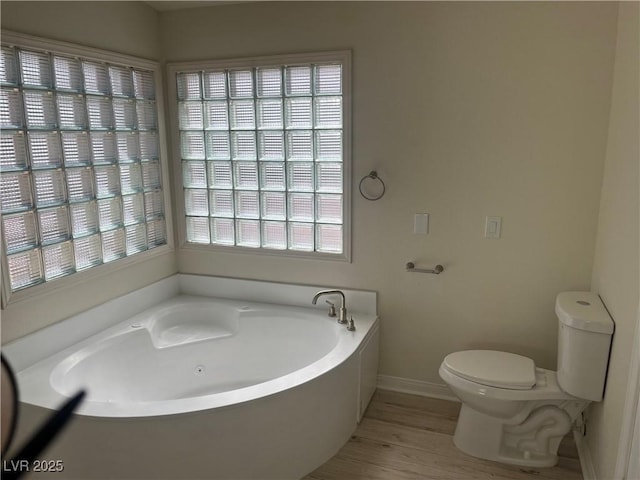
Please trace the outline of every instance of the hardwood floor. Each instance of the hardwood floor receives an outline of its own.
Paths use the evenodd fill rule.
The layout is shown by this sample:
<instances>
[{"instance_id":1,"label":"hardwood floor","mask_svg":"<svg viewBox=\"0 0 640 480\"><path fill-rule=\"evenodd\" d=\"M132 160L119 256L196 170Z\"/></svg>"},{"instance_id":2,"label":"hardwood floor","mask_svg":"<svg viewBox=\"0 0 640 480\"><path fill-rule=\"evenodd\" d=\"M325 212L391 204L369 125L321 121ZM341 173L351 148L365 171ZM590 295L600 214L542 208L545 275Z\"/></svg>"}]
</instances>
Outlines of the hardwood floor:
<instances>
[{"instance_id":1,"label":"hardwood floor","mask_svg":"<svg viewBox=\"0 0 640 480\"><path fill-rule=\"evenodd\" d=\"M348 443L329 461L307 476L304 480L397 480L434 479L446 480L473 479L530 480L534 479L567 480L583 480L576 449L570 436L565 437L560 449L561 459L555 468L538 469L505 465L468 456L454 447L452 439L460 407L459 403L388 391L377 390L362 421Z\"/></svg>"}]
</instances>

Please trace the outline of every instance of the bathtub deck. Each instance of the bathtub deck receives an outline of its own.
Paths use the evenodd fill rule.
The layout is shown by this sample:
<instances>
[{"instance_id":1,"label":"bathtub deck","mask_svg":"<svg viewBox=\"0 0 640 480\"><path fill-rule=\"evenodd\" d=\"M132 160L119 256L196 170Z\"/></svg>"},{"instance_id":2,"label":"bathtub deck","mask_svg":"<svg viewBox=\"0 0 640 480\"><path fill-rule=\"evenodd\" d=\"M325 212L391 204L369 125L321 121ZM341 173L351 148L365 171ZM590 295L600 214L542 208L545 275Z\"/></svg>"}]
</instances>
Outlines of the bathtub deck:
<instances>
[{"instance_id":1,"label":"bathtub deck","mask_svg":"<svg viewBox=\"0 0 640 480\"><path fill-rule=\"evenodd\" d=\"M494 462L473 458L457 450L452 440L460 405L453 402L393 392L378 389L361 423L348 443L329 461L307 476L304 480L389 480L438 479L443 480L478 479L526 480L539 479L566 480L582 480L580 465L573 440L568 435L560 446L560 463L554 468L537 469L504 465Z\"/></svg>"}]
</instances>

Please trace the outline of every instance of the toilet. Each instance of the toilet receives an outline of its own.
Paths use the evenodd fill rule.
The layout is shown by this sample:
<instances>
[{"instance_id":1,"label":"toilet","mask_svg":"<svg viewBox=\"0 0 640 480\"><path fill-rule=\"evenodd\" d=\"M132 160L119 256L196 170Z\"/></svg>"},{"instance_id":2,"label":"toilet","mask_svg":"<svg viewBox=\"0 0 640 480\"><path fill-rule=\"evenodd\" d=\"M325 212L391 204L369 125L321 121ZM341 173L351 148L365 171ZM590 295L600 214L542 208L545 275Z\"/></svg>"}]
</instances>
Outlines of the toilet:
<instances>
[{"instance_id":1,"label":"toilet","mask_svg":"<svg viewBox=\"0 0 640 480\"><path fill-rule=\"evenodd\" d=\"M455 352L445 356L438 373L462 403L454 437L454 444L462 451L472 456L509 464L532 467L550 467L557 463L558 444L591 401L602 401L614 324L598 295L590 292L562 292L557 297L555 307L559 325L557 371L538 368L530 358L513 353L488 350L471 350Z\"/></svg>"}]
</instances>

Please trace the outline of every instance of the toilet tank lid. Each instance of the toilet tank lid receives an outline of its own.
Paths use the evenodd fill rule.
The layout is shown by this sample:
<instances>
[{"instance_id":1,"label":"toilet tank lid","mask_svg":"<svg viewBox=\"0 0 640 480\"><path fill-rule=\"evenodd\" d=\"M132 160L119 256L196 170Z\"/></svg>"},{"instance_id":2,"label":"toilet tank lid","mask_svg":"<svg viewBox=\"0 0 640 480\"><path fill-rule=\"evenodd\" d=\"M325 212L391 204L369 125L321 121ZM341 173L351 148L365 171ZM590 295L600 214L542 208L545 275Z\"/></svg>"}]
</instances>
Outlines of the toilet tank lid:
<instances>
[{"instance_id":1,"label":"toilet tank lid","mask_svg":"<svg viewBox=\"0 0 640 480\"><path fill-rule=\"evenodd\" d=\"M532 359L516 354L498 351L486 350L468 350L452 353L446 356L443 362L445 367L454 374L466 379L480 384L499 388L524 390L533 388L536 382L535 369L535 364Z\"/></svg>"},{"instance_id":2,"label":"toilet tank lid","mask_svg":"<svg viewBox=\"0 0 640 480\"><path fill-rule=\"evenodd\" d=\"M555 311L558 318L562 323L576 329L599 333L612 334L614 329L614 324L610 316L601 300L597 294L592 292L563 292L558 295L556 300Z\"/></svg>"}]
</instances>

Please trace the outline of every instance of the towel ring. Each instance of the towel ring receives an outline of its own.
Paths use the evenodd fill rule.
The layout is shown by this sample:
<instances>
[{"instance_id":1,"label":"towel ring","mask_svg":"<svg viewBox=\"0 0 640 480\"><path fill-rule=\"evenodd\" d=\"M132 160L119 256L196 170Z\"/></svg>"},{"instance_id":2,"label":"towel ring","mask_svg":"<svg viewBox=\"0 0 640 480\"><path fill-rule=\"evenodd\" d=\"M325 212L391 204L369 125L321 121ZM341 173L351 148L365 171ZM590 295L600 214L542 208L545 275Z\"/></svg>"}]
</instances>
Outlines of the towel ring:
<instances>
[{"instance_id":1,"label":"towel ring","mask_svg":"<svg viewBox=\"0 0 640 480\"><path fill-rule=\"evenodd\" d=\"M362 178L359 183L359 190L361 195L367 200L374 201L378 200L384 196L386 190L386 186L383 180L378 176L376 171L371 171L370 173ZM367 179L371 179L376 180L380 183L382 187L382 191L378 195L374 196L369 196L363 192L363 184Z\"/></svg>"}]
</instances>

